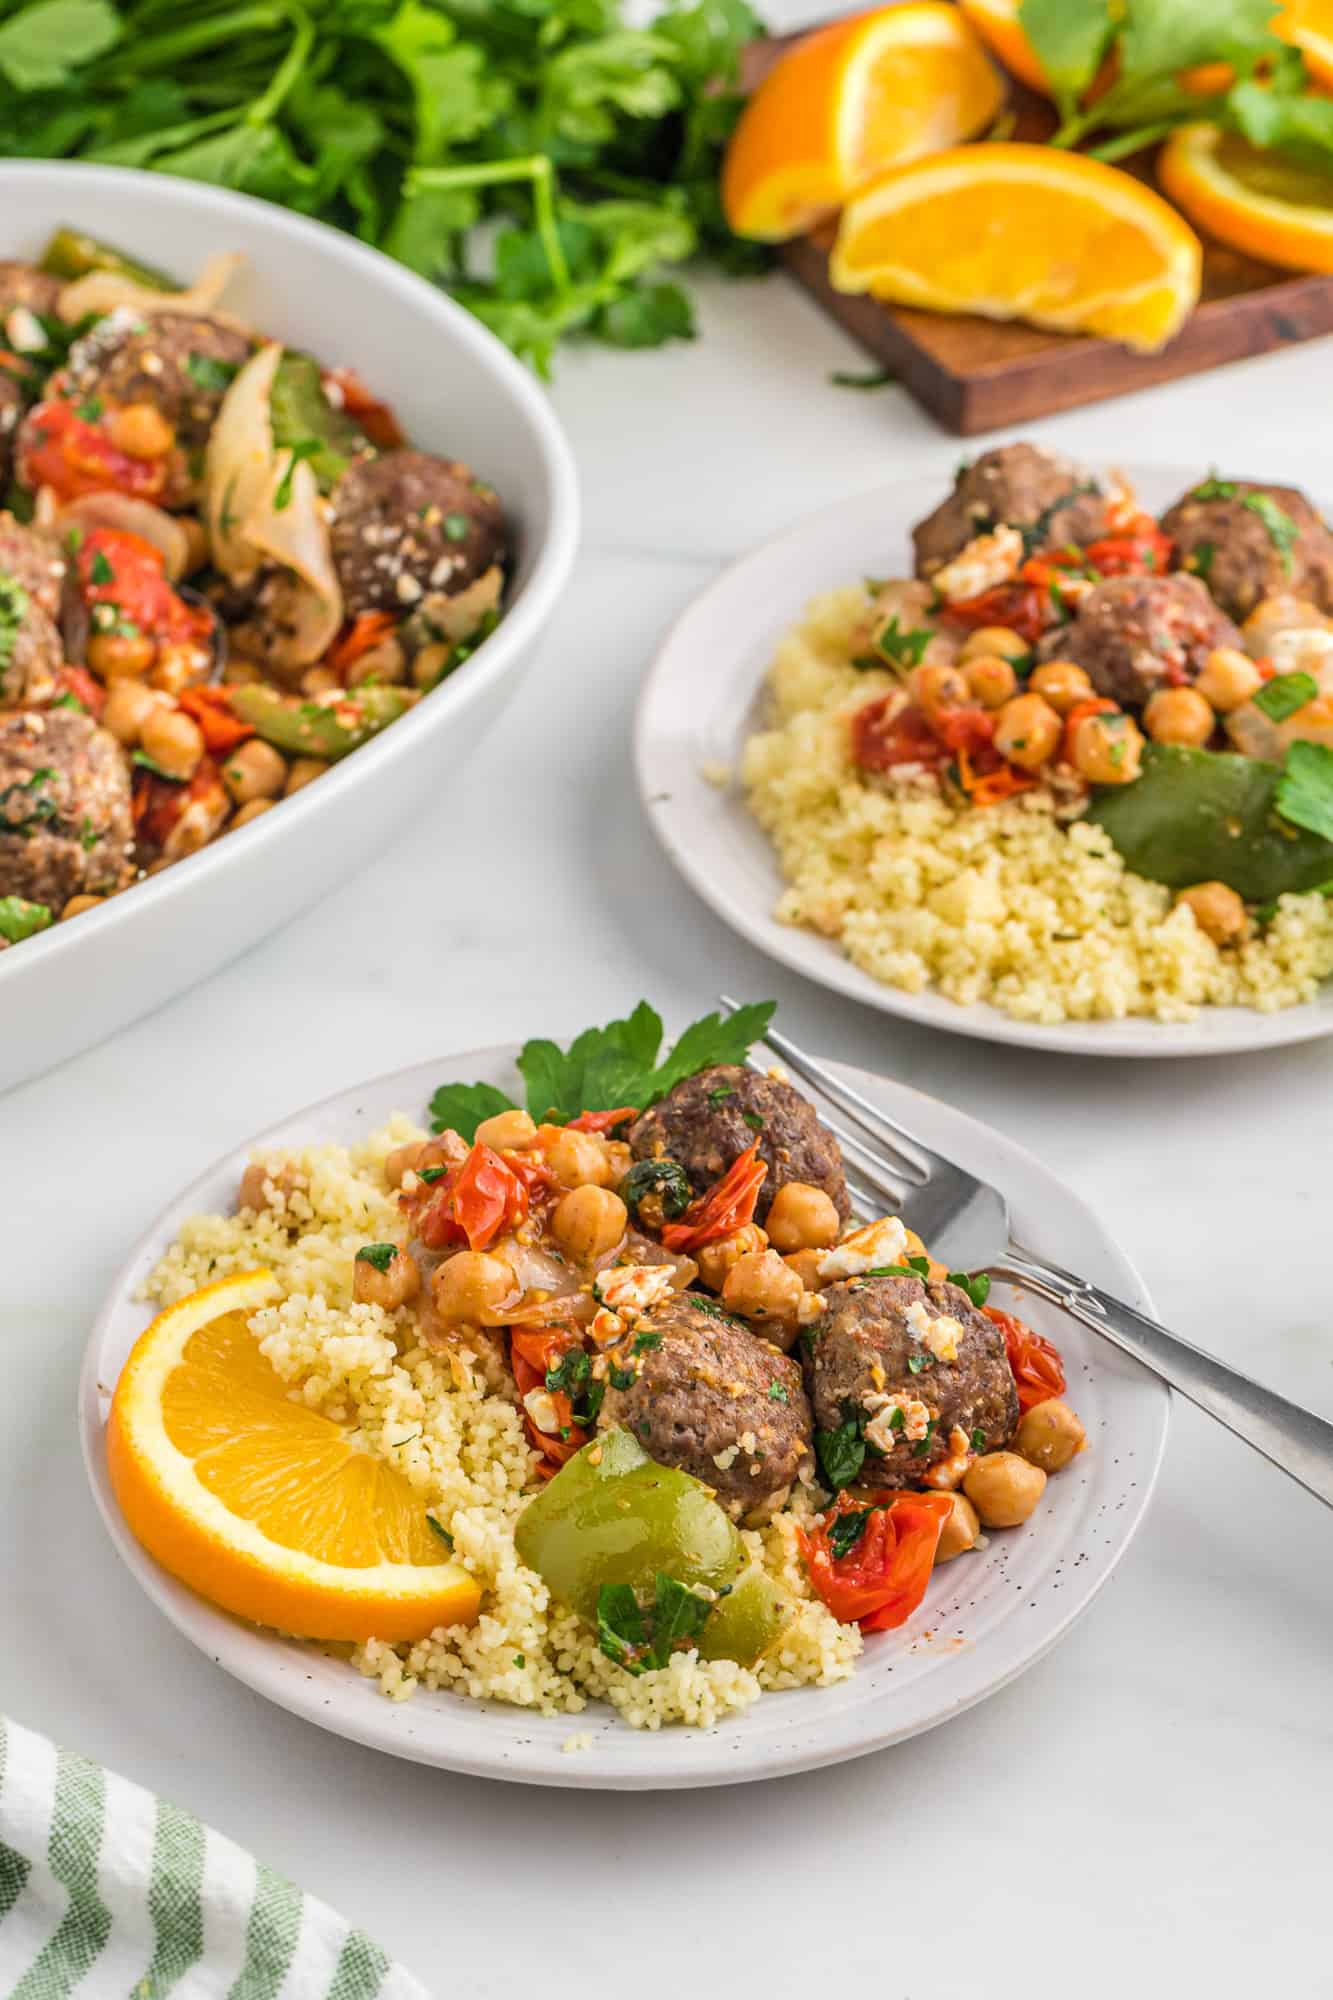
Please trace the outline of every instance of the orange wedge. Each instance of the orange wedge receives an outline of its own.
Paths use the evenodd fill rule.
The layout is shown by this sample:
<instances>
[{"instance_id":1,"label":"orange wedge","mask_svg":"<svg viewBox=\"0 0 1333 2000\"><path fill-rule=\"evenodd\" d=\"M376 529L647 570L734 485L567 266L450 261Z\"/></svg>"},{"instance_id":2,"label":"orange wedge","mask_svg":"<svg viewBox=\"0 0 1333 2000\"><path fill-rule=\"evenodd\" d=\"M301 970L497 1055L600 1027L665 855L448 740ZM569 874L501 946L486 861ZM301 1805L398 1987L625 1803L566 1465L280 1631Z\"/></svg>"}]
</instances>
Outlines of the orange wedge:
<instances>
[{"instance_id":1,"label":"orange wedge","mask_svg":"<svg viewBox=\"0 0 1333 2000\"><path fill-rule=\"evenodd\" d=\"M1165 200L1128 174L1085 156L1035 145L994 143L954 149L882 175L855 195L844 210L829 268L835 286L926 309L1024 320L1059 330L1101 334L1146 352L1160 347L1176 332L1198 297L1201 249L1191 229Z\"/></svg>"},{"instance_id":2,"label":"orange wedge","mask_svg":"<svg viewBox=\"0 0 1333 2000\"><path fill-rule=\"evenodd\" d=\"M1220 241L1274 265L1305 271L1333 272L1333 177L1252 148L1247 142L1207 123L1196 123L1174 131L1159 156L1157 171L1163 188L1188 216Z\"/></svg>"},{"instance_id":3,"label":"orange wedge","mask_svg":"<svg viewBox=\"0 0 1333 2000\"><path fill-rule=\"evenodd\" d=\"M415 1640L438 1626L475 1620L479 1588L465 1569L441 1557L445 1546L428 1524L425 1507L403 1474L359 1446L354 1433L294 1400L246 1325L249 1313L277 1296L273 1274L262 1270L226 1277L164 1310L140 1336L117 1383L108 1423L107 1450L112 1487L131 1530L161 1565L202 1595L243 1619L307 1638Z\"/></svg>"},{"instance_id":4,"label":"orange wedge","mask_svg":"<svg viewBox=\"0 0 1333 2000\"><path fill-rule=\"evenodd\" d=\"M957 0L962 12L1009 72L1041 94L1050 95L1050 89L1046 73L1022 28L1019 12L1021 0Z\"/></svg>"},{"instance_id":5,"label":"orange wedge","mask_svg":"<svg viewBox=\"0 0 1333 2000\"><path fill-rule=\"evenodd\" d=\"M752 96L732 136L722 171L722 201L729 225L739 235L775 242L795 235L840 206L854 189L884 168L922 156L977 134L994 118L1004 99L1003 84L976 35L956 8L939 0L913 0L842 21L805 37L777 63Z\"/></svg>"},{"instance_id":6,"label":"orange wedge","mask_svg":"<svg viewBox=\"0 0 1333 2000\"><path fill-rule=\"evenodd\" d=\"M1309 70L1318 83L1327 88L1333 87L1333 0L1289 0L1270 24L1274 33L1301 50Z\"/></svg>"}]
</instances>

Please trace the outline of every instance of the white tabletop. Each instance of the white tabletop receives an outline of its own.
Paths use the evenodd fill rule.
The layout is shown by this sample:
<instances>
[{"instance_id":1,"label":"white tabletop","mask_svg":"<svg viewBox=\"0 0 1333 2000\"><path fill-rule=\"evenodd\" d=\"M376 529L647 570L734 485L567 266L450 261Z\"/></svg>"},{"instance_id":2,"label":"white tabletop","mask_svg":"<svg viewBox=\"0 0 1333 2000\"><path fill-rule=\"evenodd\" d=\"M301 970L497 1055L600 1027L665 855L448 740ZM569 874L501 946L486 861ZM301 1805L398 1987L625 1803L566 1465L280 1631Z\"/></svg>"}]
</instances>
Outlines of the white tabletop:
<instances>
[{"instance_id":1,"label":"white tabletop","mask_svg":"<svg viewBox=\"0 0 1333 2000\"><path fill-rule=\"evenodd\" d=\"M1237 1443L1178 1405L1158 1502L1116 1580L1064 1645L1017 1684L940 1732L859 1763L756 1789L637 1797L555 1794L453 1778L342 1745L235 1686L175 1635L121 1569L92 1510L72 1417L78 1360L95 1306L126 1245L183 1180L254 1129L365 1074L531 1031L563 1035L649 995L677 1027L725 989L781 999L784 1025L813 1045L905 1077L997 1124L1070 1176L1135 1257L1168 1323L1333 1416L1333 1265L1327 1224L1333 1043L1224 1062L1137 1065L1036 1056L911 1029L796 982L735 941L673 878L636 808L626 745L637 681L665 625L725 560L827 499L911 471L932 501L961 450L898 390L839 390L828 373L865 361L784 279L699 285L700 339L656 355L589 353L562 361L555 397L581 462L588 526L577 574L525 693L419 826L318 908L207 984L0 1103L0 1337L10 1364L0 1402L0 1709L180 1801L363 1925L441 1995L570 1997L596 1982L657 2000L682 1992L842 1991L869 1977L884 2000L1053 1992L1321 1990L1328 1963L1327 1803L1333 1763L1327 1694L1333 1614L1328 1515ZM1042 423L1032 435L1097 460L1132 454L1319 479L1310 451L1327 405L1328 343Z\"/></svg>"}]
</instances>

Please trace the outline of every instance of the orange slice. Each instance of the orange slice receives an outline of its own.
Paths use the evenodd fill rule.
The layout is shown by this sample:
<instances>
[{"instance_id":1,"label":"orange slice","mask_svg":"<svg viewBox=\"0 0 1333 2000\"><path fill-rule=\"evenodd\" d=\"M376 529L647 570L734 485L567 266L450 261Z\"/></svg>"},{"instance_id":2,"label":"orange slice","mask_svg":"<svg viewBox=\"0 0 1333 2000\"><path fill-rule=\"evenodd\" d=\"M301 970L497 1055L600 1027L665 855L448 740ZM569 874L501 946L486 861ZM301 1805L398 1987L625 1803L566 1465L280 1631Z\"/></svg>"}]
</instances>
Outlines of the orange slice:
<instances>
[{"instance_id":1,"label":"orange slice","mask_svg":"<svg viewBox=\"0 0 1333 2000\"><path fill-rule=\"evenodd\" d=\"M1333 177L1257 150L1242 139L1204 122L1178 128L1170 137L1158 158L1158 174L1164 189L1188 216L1220 241L1269 263L1296 270L1333 272Z\"/></svg>"},{"instance_id":2,"label":"orange slice","mask_svg":"<svg viewBox=\"0 0 1333 2000\"><path fill-rule=\"evenodd\" d=\"M773 241L795 236L838 207L855 188L884 168L919 157L972 136L991 122L1003 102L1004 88L979 39L956 8L939 0L913 0L842 21L805 37L777 63L750 99L729 144L722 175L722 200L729 226L739 235Z\"/></svg>"},{"instance_id":3,"label":"orange slice","mask_svg":"<svg viewBox=\"0 0 1333 2000\"><path fill-rule=\"evenodd\" d=\"M1019 14L1021 0L957 0L962 12L981 35L1007 70L1042 95L1051 95L1046 73L1022 27Z\"/></svg>"},{"instance_id":4,"label":"orange slice","mask_svg":"<svg viewBox=\"0 0 1333 2000\"><path fill-rule=\"evenodd\" d=\"M428 1524L425 1507L403 1474L362 1448L350 1430L295 1401L247 1328L248 1315L278 1292L272 1273L260 1270L224 1278L162 1311L139 1338L117 1383L106 1433L112 1487L131 1530L162 1566L213 1602L244 1619L303 1637L331 1640L414 1640L441 1626L476 1619L479 1587L465 1569L441 1557L445 1546Z\"/></svg>"},{"instance_id":5,"label":"orange slice","mask_svg":"<svg viewBox=\"0 0 1333 2000\"><path fill-rule=\"evenodd\" d=\"M1035 145L993 143L951 150L882 175L854 196L844 211L831 259L830 274L836 287L927 309L1023 320L1059 330L1101 334L1146 352L1160 347L1176 332L1198 297L1201 249L1191 229L1165 200L1128 174L1085 156Z\"/></svg>"},{"instance_id":6,"label":"orange slice","mask_svg":"<svg viewBox=\"0 0 1333 2000\"><path fill-rule=\"evenodd\" d=\"M1328 88L1333 86L1333 0L1288 0L1288 4L1272 19L1272 32L1301 50L1309 70L1318 83Z\"/></svg>"}]
</instances>

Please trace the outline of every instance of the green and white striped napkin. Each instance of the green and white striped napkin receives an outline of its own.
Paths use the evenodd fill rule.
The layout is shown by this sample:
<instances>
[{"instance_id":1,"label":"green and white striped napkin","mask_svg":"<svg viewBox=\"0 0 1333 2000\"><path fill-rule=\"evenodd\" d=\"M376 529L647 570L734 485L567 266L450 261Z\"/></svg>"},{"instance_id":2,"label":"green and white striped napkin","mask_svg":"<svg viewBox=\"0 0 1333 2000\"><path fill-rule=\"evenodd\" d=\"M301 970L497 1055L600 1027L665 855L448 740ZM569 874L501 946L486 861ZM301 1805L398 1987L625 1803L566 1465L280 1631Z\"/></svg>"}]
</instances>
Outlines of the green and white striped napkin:
<instances>
[{"instance_id":1,"label":"green and white striped napkin","mask_svg":"<svg viewBox=\"0 0 1333 2000\"><path fill-rule=\"evenodd\" d=\"M429 2000L424 1988L365 1935L185 1811L0 1716L0 1994L7 2000L254 2000Z\"/></svg>"}]
</instances>

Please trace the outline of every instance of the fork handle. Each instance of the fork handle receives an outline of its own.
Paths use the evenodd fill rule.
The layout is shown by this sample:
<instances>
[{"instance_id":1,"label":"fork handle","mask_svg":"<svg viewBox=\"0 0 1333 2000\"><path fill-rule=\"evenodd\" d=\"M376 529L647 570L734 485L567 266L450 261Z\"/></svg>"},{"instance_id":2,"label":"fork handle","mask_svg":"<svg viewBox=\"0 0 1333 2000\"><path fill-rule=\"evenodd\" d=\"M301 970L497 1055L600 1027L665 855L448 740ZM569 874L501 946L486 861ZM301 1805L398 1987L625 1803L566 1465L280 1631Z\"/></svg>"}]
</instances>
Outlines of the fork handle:
<instances>
[{"instance_id":1,"label":"fork handle","mask_svg":"<svg viewBox=\"0 0 1333 2000\"><path fill-rule=\"evenodd\" d=\"M1333 1506L1333 1424L1282 1397L1177 1336L1139 1311L1085 1280L1012 1244L1005 1262L990 1266L994 1272L1020 1281L1135 1358L1329 1506Z\"/></svg>"}]
</instances>

